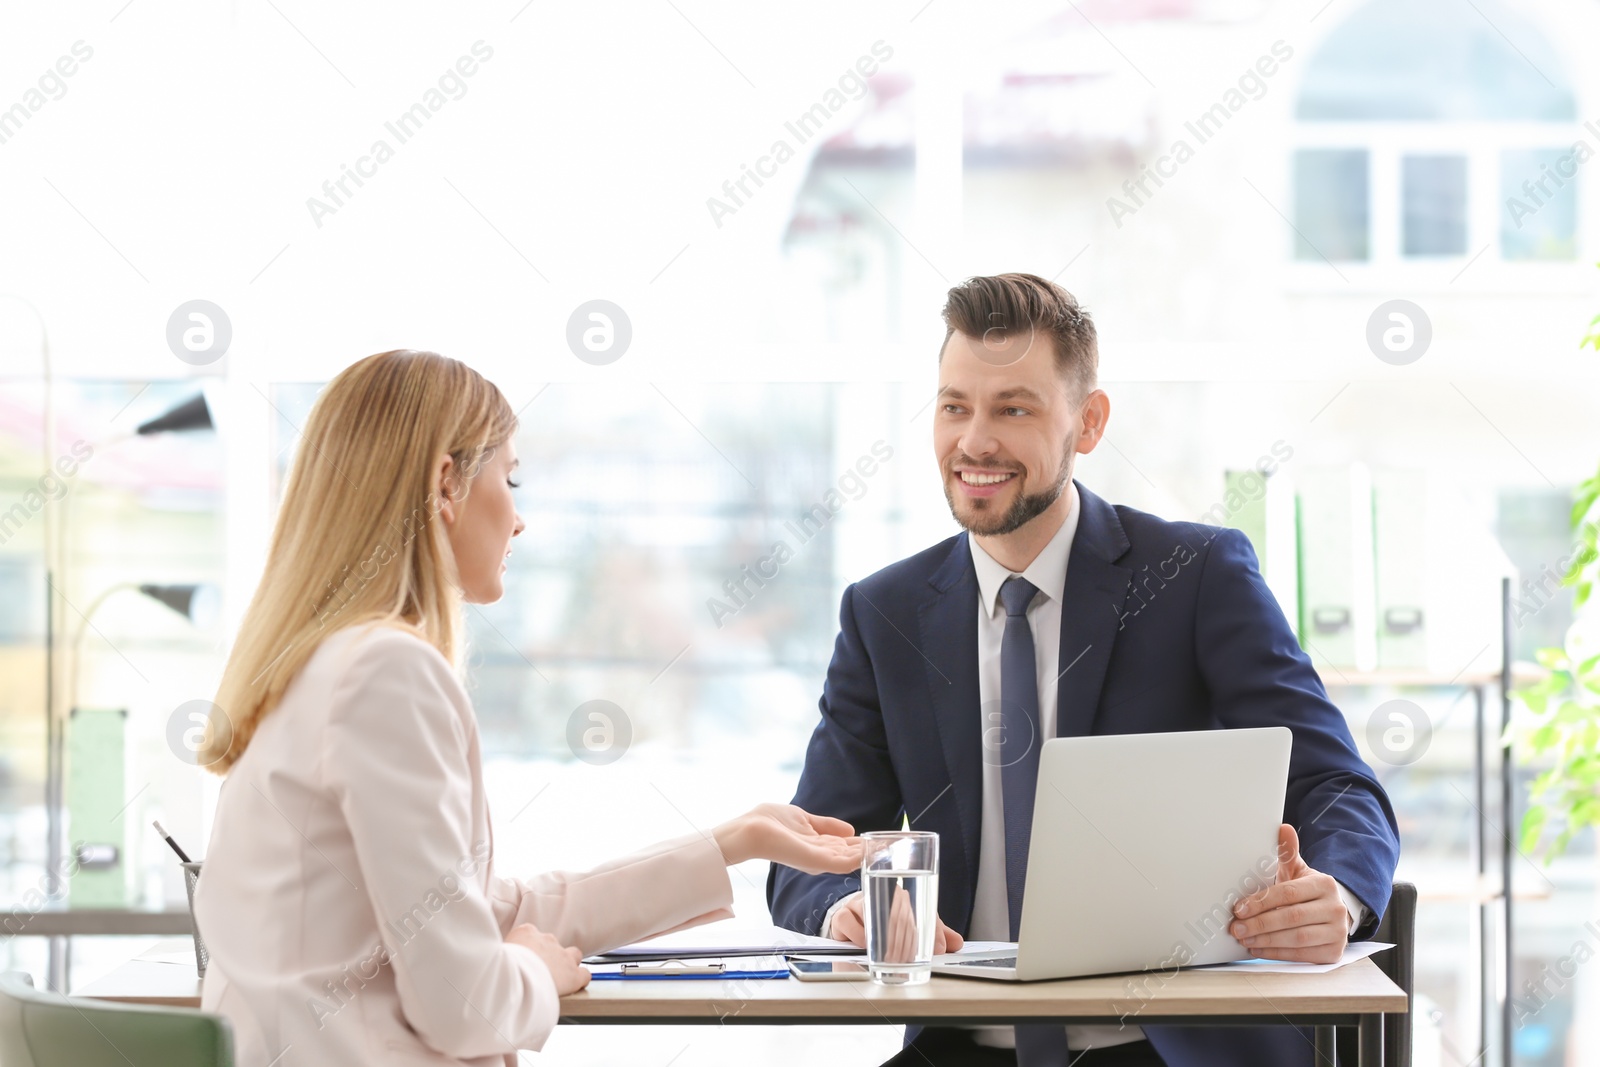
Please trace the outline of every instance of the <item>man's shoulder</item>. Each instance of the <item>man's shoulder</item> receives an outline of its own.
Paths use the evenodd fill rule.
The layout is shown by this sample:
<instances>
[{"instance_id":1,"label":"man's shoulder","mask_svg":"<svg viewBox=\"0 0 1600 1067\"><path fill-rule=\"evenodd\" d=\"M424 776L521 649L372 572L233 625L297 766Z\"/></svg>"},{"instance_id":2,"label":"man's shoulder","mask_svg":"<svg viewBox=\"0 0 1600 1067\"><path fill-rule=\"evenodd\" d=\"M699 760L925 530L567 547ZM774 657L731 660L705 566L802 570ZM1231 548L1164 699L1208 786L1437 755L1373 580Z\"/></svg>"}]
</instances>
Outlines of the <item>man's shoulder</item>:
<instances>
[{"instance_id":1,"label":"man's shoulder","mask_svg":"<svg viewBox=\"0 0 1600 1067\"><path fill-rule=\"evenodd\" d=\"M907 592L914 589L923 588L951 562L952 555L959 549L966 550L966 533L959 533L910 556L895 562L857 581L854 585L869 596L881 593Z\"/></svg>"},{"instance_id":2,"label":"man's shoulder","mask_svg":"<svg viewBox=\"0 0 1600 1067\"><path fill-rule=\"evenodd\" d=\"M1196 521L1170 519L1125 505L1108 505L1128 538L1131 554L1169 551L1179 543L1197 552L1221 534L1236 533L1232 528L1216 526Z\"/></svg>"}]
</instances>

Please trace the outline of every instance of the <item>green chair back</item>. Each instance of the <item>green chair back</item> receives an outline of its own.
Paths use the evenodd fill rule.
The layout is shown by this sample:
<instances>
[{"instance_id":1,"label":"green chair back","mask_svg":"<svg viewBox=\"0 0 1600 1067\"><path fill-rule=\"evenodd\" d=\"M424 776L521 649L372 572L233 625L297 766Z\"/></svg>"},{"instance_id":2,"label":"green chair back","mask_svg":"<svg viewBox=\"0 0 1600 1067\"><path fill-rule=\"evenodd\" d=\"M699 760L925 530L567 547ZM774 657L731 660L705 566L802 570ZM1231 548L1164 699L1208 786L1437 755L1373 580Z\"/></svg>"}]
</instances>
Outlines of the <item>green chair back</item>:
<instances>
[{"instance_id":1,"label":"green chair back","mask_svg":"<svg viewBox=\"0 0 1600 1067\"><path fill-rule=\"evenodd\" d=\"M0 975L0 1067L234 1067L232 1027L224 1018L195 1010L115 1003L48 993L33 988L28 975L12 972Z\"/></svg>"}]
</instances>

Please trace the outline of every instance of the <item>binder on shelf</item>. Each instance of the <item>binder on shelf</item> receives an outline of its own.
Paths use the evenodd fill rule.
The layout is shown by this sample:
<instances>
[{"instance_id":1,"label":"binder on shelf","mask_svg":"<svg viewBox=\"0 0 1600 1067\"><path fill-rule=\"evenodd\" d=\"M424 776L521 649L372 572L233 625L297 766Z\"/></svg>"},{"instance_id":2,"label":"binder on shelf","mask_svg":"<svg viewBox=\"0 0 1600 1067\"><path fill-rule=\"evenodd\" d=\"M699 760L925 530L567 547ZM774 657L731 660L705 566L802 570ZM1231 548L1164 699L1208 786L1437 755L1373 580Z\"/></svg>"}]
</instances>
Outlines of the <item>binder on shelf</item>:
<instances>
[{"instance_id":1,"label":"binder on shelf","mask_svg":"<svg viewBox=\"0 0 1600 1067\"><path fill-rule=\"evenodd\" d=\"M74 871L68 881L71 908L112 908L128 906L126 830L129 820L122 818L128 801L124 797L126 710L73 708L67 732L66 801L69 839Z\"/></svg>"},{"instance_id":2,"label":"binder on shelf","mask_svg":"<svg viewBox=\"0 0 1600 1067\"><path fill-rule=\"evenodd\" d=\"M1429 613L1425 608L1429 587L1428 488L1425 473L1419 469L1377 469L1372 472L1377 659L1379 670L1425 670L1429 663Z\"/></svg>"},{"instance_id":3,"label":"binder on shelf","mask_svg":"<svg viewBox=\"0 0 1600 1067\"><path fill-rule=\"evenodd\" d=\"M1263 578L1292 626L1299 625L1299 550L1296 526L1296 508L1293 483L1281 467L1269 474L1263 474L1259 470L1225 471L1225 523L1246 533L1257 556Z\"/></svg>"},{"instance_id":4,"label":"binder on shelf","mask_svg":"<svg viewBox=\"0 0 1600 1067\"><path fill-rule=\"evenodd\" d=\"M1316 665L1363 671L1374 670L1377 658L1372 495L1372 476L1363 463L1334 468L1304 468L1298 474L1298 507L1300 539L1301 642Z\"/></svg>"}]
</instances>

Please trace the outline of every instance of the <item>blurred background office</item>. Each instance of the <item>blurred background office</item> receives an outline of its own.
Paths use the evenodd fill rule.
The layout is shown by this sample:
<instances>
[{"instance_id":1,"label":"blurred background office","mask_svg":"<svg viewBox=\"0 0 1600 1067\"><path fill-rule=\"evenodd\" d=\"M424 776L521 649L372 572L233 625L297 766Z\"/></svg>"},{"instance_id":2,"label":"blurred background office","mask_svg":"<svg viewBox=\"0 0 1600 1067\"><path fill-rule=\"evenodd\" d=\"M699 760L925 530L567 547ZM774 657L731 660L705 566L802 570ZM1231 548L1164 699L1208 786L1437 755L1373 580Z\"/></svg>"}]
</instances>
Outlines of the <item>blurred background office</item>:
<instances>
[{"instance_id":1,"label":"blurred background office","mask_svg":"<svg viewBox=\"0 0 1600 1067\"><path fill-rule=\"evenodd\" d=\"M521 415L522 515L504 601L470 611L470 668L504 869L575 867L790 793L811 727L846 584L954 532L928 443L943 291L965 276L1023 269L1063 283L1096 317L1113 421L1077 477L1111 502L1248 530L1272 587L1398 809L1405 852L1400 876L1419 883L1417 1063L1600 1064L1600 901L1596 892L1596 648L1564 578L1584 579L1582 485L1600 466L1599 275L1600 3L1484 0L906 0L757 7L695 0L330 8L287 0L105 3L8 8L0 45L0 694L0 964L82 984L140 950L140 936L35 936L55 911L163 912L184 910L182 873L148 824L158 817L191 852L202 853L218 781L193 765L192 732L257 577L297 435L322 384L357 357L396 347L430 348L467 361L499 383ZM558 1032L548 1063L773 1063L796 1037L765 1029L583 1029ZM899 1045L894 1028L809 1029L812 1054L876 1064ZM741 917L765 922L760 864L733 877ZM1500 748L1506 677L1531 695L1514 704L1512 776ZM1537 775L1554 767L1574 787L1530 796Z\"/></svg>"}]
</instances>

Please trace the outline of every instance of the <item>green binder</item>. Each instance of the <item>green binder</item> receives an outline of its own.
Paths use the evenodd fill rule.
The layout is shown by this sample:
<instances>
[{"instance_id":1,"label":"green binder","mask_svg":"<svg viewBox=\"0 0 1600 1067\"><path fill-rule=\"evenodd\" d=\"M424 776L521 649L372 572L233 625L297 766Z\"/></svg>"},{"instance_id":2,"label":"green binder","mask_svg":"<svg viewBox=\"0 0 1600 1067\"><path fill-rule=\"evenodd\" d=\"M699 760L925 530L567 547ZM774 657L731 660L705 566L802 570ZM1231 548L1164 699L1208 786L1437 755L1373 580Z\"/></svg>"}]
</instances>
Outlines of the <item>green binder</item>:
<instances>
[{"instance_id":1,"label":"green binder","mask_svg":"<svg viewBox=\"0 0 1600 1067\"><path fill-rule=\"evenodd\" d=\"M1257 556L1262 575L1292 627L1299 626L1299 570L1294 488L1285 471L1281 467L1267 476L1257 470L1225 471L1225 496L1220 508L1214 508L1201 519L1206 522L1217 520L1246 534Z\"/></svg>"},{"instance_id":2,"label":"green binder","mask_svg":"<svg viewBox=\"0 0 1600 1067\"><path fill-rule=\"evenodd\" d=\"M66 798L69 850L75 861L69 884L69 906L73 908L104 908L127 907L129 897L126 856L127 823L125 788L125 754L126 710L73 709L67 733Z\"/></svg>"}]
</instances>

